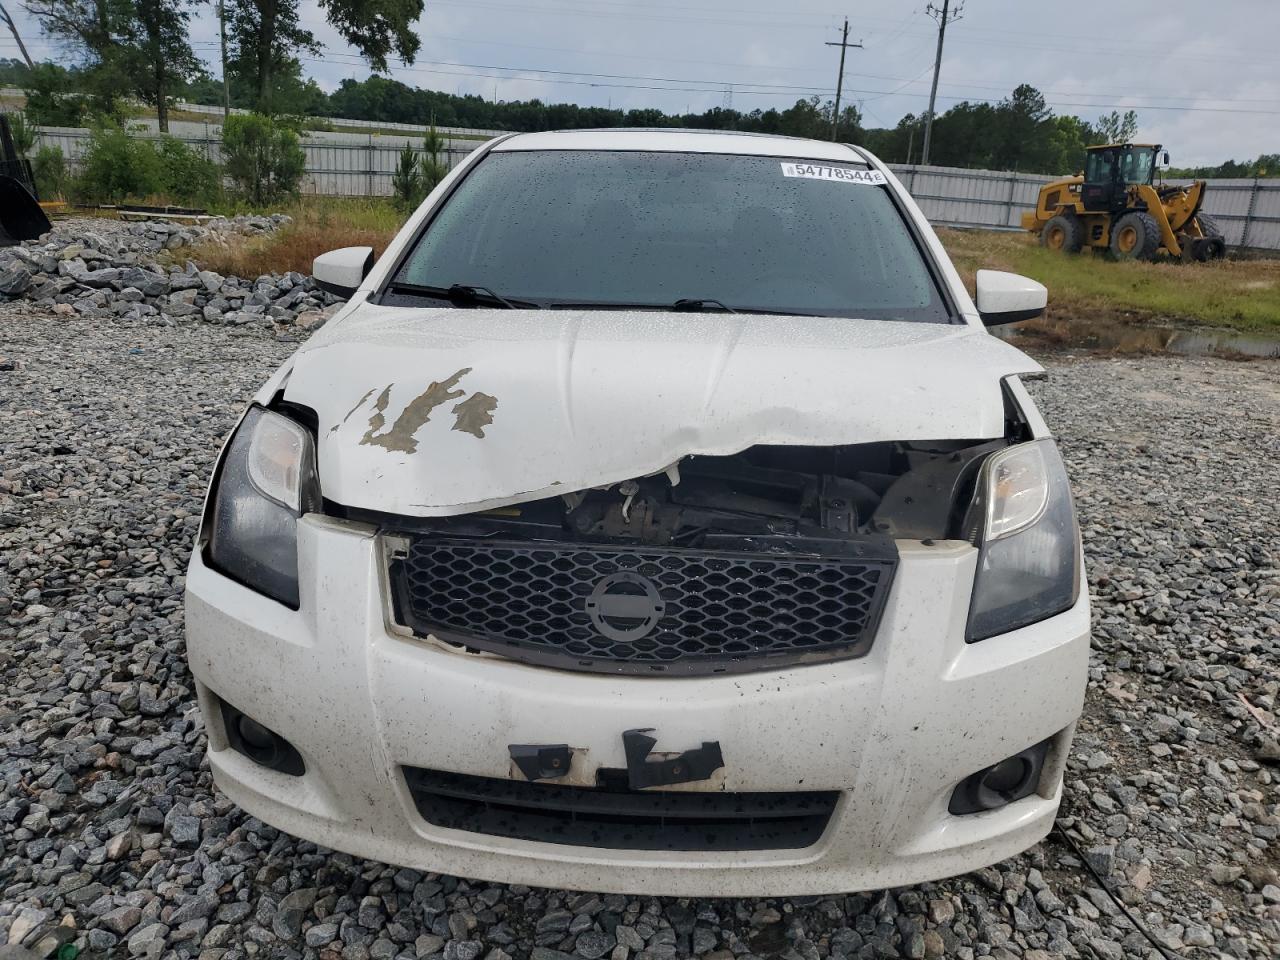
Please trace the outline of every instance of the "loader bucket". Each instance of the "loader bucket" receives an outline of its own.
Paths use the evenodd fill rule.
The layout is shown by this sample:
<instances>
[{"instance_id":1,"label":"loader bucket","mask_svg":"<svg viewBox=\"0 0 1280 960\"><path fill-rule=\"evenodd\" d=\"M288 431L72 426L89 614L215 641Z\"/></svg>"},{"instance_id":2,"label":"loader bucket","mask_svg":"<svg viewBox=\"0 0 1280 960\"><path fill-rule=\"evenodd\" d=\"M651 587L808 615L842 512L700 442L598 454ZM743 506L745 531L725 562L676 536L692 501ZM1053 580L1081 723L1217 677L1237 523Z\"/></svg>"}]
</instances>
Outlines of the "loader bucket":
<instances>
[{"instance_id":1,"label":"loader bucket","mask_svg":"<svg viewBox=\"0 0 1280 960\"><path fill-rule=\"evenodd\" d=\"M49 219L34 197L19 180L8 176L0 176L0 246L12 246L24 240L36 239L52 229Z\"/></svg>"}]
</instances>

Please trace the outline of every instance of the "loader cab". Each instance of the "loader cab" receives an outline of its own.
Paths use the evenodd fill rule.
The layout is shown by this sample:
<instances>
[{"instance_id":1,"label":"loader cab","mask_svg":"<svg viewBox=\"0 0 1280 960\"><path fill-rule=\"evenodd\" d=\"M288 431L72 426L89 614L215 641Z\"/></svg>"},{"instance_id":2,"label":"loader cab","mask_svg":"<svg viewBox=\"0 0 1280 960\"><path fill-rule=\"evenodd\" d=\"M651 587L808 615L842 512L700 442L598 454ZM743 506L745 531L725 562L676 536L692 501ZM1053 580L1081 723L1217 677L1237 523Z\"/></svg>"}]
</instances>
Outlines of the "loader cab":
<instances>
[{"instance_id":1,"label":"loader cab","mask_svg":"<svg viewBox=\"0 0 1280 960\"><path fill-rule=\"evenodd\" d=\"M1081 199L1086 210L1095 211L1119 211L1128 207L1127 192L1131 185L1150 185L1153 181L1160 145L1110 144L1087 148L1084 181L1081 188Z\"/></svg>"}]
</instances>

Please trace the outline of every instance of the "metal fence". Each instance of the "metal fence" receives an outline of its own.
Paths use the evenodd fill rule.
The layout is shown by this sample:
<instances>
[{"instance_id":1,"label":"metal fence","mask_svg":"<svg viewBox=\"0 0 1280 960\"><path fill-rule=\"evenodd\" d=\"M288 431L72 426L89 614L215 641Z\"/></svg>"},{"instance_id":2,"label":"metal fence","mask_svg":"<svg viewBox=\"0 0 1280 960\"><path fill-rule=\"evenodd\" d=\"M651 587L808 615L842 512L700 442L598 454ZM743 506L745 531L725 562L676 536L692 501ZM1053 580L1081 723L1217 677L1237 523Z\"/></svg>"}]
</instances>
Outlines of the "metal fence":
<instances>
[{"instance_id":1,"label":"metal fence","mask_svg":"<svg viewBox=\"0 0 1280 960\"><path fill-rule=\"evenodd\" d=\"M1034 207L1040 187L1054 177L1022 173L911 165L890 165L935 225L1005 229L1019 229L1021 213ZM421 131L403 134L312 132L302 140L307 163L304 193L333 196L389 196L399 153L406 143L421 147ZM1229 246L1280 251L1280 179L1222 179L1209 181L1203 210L1219 223ZM221 162L220 126L212 122L173 124L175 136L215 162ZM87 144L89 132L83 128L39 128L39 143L59 146L74 170ZM483 141L448 138L443 158L451 169ZM144 137L159 136L150 128L137 134Z\"/></svg>"},{"instance_id":2,"label":"metal fence","mask_svg":"<svg viewBox=\"0 0 1280 960\"><path fill-rule=\"evenodd\" d=\"M422 136L314 132L302 137L306 172L302 187L303 193L330 196L391 196L392 180L400 151L407 142L421 149ZM217 124L173 123L171 135L216 163L223 161L220 128ZM88 143L91 132L83 128L39 127L37 146L51 145L60 148L71 169L77 169ZM444 138L446 145L440 157L451 169L484 141ZM135 136L150 139L160 135L150 128L133 131Z\"/></svg>"},{"instance_id":3,"label":"metal fence","mask_svg":"<svg viewBox=\"0 0 1280 960\"><path fill-rule=\"evenodd\" d=\"M941 225L1019 230L1021 214L1035 207L1040 187L1056 177L1020 173L913 165L890 165L933 224ZM1208 181L1203 210L1218 223L1229 246L1280 251L1280 179L1217 179ZM1170 179L1170 184L1191 184L1191 180Z\"/></svg>"}]
</instances>

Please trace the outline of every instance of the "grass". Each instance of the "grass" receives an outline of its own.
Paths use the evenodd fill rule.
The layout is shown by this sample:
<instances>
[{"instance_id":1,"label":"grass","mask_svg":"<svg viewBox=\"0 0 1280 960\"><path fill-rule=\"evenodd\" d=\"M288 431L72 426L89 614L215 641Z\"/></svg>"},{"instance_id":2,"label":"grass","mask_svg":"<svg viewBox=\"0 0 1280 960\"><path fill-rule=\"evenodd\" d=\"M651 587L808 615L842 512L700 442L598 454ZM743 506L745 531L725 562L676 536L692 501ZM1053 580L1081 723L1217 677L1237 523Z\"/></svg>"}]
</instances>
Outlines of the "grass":
<instances>
[{"instance_id":1,"label":"grass","mask_svg":"<svg viewBox=\"0 0 1280 960\"><path fill-rule=\"evenodd\" d=\"M372 246L379 256L403 223L403 216L386 200L304 197L276 211L290 215L294 222L273 234L246 241L209 242L196 248L189 256L205 269L252 279L266 273L294 271L310 275L314 258L325 251L347 246ZM245 208L233 207L216 211L228 215L263 212Z\"/></svg>"},{"instance_id":2,"label":"grass","mask_svg":"<svg viewBox=\"0 0 1280 960\"><path fill-rule=\"evenodd\" d=\"M1024 233L938 229L938 234L971 291L974 271L983 268L1013 271L1030 277L1049 287L1050 318L1098 316L1140 323L1199 324L1256 333L1280 333L1280 260L1226 260L1209 263L1153 262L1115 262L1108 257L1087 252L1072 256L1042 249L1033 236Z\"/></svg>"}]
</instances>

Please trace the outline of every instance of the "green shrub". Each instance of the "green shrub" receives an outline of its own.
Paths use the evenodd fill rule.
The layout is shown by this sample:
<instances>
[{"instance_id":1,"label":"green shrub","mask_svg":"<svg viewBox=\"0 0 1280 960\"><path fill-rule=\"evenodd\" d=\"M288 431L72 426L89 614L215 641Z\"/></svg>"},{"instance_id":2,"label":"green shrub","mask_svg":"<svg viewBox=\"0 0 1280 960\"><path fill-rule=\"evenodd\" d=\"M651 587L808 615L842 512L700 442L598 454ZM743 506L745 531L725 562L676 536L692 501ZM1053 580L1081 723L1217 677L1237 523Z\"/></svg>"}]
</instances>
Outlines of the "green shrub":
<instances>
[{"instance_id":1,"label":"green shrub","mask_svg":"<svg viewBox=\"0 0 1280 960\"><path fill-rule=\"evenodd\" d=\"M295 130L277 120L259 114L231 115L223 124L223 155L226 173L253 204L271 203L296 194L305 170L305 155Z\"/></svg>"},{"instance_id":2,"label":"green shrub","mask_svg":"<svg viewBox=\"0 0 1280 960\"><path fill-rule=\"evenodd\" d=\"M65 159L60 147L51 145L39 147L32 161L32 165L38 194L42 199L51 200L66 197L68 183Z\"/></svg>"},{"instance_id":3,"label":"green shrub","mask_svg":"<svg viewBox=\"0 0 1280 960\"><path fill-rule=\"evenodd\" d=\"M155 195L162 190L163 170L160 158L150 142L132 137L120 126L98 125L91 132L88 146L82 158L80 174L75 181L73 192L77 201L93 203L117 202L130 198L140 198Z\"/></svg>"},{"instance_id":4,"label":"green shrub","mask_svg":"<svg viewBox=\"0 0 1280 960\"><path fill-rule=\"evenodd\" d=\"M168 198L187 205L209 205L218 201L221 191L221 176L216 164L179 140L167 136L161 138L155 148L161 165L159 191Z\"/></svg>"},{"instance_id":5,"label":"green shrub","mask_svg":"<svg viewBox=\"0 0 1280 960\"><path fill-rule=\"evenodd\" d=\"M10 112L8 115L11 134L14 148L20 156L26 157L35 145L36 133L35 129L22 112Z\"/></svg>"},{"instance_id":6,"label":"green shrub","mask_svg":"<svg viewBox=\"0 0 1280 960\"><path fill-rule=\"evenodd\" d=\"M406 214L413 211L421 202L426 192L423 188L423 179L419 168L417 156L411 144L406 143L399 155L397 167L392 176L392 184L393 202L398 210Z\"/></svg>"},{"instance_id":7,"label":"green shrub","mask_svg":"<svg viewBox=\"0 0 1280 960\"><path fill-rule=\"evenodd\" d=\"M448 162L441 156L445 149L446 145L445 139L438 134L433 119L430 127L424 138L424 154L421 160L421 176L424 196L432 190L448 173Z\"/></svg>"}]
</instances>

